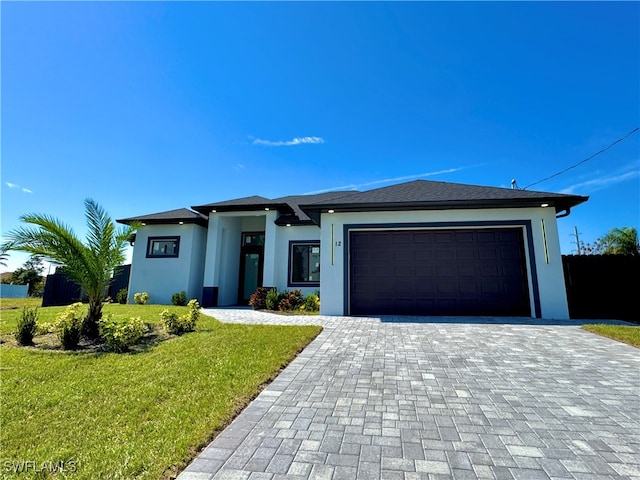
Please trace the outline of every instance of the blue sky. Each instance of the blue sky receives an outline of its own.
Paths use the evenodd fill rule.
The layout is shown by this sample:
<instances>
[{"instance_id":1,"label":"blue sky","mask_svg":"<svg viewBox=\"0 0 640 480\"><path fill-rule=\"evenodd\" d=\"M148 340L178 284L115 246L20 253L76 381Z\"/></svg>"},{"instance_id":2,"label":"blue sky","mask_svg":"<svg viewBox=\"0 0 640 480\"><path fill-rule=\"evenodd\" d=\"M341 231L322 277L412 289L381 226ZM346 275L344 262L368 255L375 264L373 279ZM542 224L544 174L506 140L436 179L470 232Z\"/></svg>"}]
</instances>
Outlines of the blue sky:
<instances>
[{"instance_id":1,"label":"blue sky","mask_svg":"<svg viewBox=\"0 0 640 480\"><path fill-rule=\"evenodd\" d=\"M56 215L84 236L83 199L93 197L116 219L255 194L270 197L340 188L370 189L413 178L508 187L513 178L522 188L584 159L640 125L640 3L582 2L309 3L1 2L1 166L2 234L19 226L19 215L34 212ZM574 225L588 243L613 227L640 226L640 134L636 133L601 155L532 189L588 195L592 198L559 222L562 253L572 253ZM12 253L9 270L21 265L27 257Z\"/></svg>"}]
</instances>

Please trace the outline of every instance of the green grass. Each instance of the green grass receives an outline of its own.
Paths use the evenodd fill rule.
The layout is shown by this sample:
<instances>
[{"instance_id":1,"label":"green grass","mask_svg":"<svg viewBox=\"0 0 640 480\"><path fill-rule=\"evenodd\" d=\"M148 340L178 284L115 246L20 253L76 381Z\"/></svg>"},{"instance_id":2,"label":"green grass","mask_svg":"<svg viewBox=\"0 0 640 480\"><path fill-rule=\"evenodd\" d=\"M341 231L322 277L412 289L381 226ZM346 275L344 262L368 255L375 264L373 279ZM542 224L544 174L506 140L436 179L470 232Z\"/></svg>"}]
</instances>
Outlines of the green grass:
<instances>
[{"instance_id":1,"label":"green grass","mask_svg":"<svg viewBox=\"0 0 640 480\"><path fill-rule=\"evenodd\" d=\"M593 333L614 339L626 343L635 347L640 348L640 326L607 325L603 324L595 324L591 325L583 325L582 329L589 331Z\"/></svg>"},{"instance_id":2,"label":"green grass","mask_svg":"<svg viewBox=\"0 0 640 480\"><path fill-rule=\"evenodd\" d=\"M1 384L0 421L0 464L6 478L141 479L170 478L185 467L198 451L208 443L289 361L319 333L320 327L297 327L223 324L209 317L201 316L196 332L169 339L136 353L79 353L0 346ZM75 462L76 472L54 475L12 474L5 471L6 463L22 461L49 462ZM145 320L160 319L159 312L166 306L108 305L105 310L116 314L141 316ZM2 311L2 331L10 330L16 319ZM41 317L52 317L64 307L40 309ZM186 307L168 307L177 310Z\"/></svg>"},{"instance_id":3,"label":"green grass","mask_svg":"<svg viewBox=\"0 0 640 480\"><path fill-rule=\"evenodd\" d=\"M31 297L27 298L4 298L0 299L0 310L18 309L22 309L24 307L40 307L42 303L42 298Z\"/></svg>"}]
</instances>

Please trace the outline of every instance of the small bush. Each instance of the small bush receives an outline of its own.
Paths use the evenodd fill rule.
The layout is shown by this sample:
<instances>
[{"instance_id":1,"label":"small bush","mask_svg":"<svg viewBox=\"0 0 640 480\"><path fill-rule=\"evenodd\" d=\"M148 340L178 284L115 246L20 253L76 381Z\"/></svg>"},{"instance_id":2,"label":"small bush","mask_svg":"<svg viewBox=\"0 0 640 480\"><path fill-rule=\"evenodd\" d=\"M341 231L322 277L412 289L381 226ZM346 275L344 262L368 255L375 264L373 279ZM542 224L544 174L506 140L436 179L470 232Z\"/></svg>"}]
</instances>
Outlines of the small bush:
<instances>
[{"instance_id":1,"label":"small bush","mask_svg":"<svg viewBox=\"0 0 640 480\"><path fill-rule=\"evenodd\" d=\"M17 322L17 329L14 335L18 344L25 346L33 344L33 338L38 330L37 321L38 313L36 308L31 308L23 307L22 315Z\"/></svg>"},{"instance_id":2,"label":"small bush","mask_svg":"<svg viewBox=\"0 0 640 480\"><path fill-rule=\"evenodd\" d=\"M136 344L144 334L146 326L140 317L131 317L128 319L114 320L112 315L108 315L101 320L99 325L100 331L100 335L105 341L108 346L116 352L124 352L128 351L130 347Z\"/></svg>"},{"instance_id":3,"label":"small bush","mask_svg":"<svg viewBox=\"0 0 640 480\"><path fill-rule=\"evenodd\" d=\"M200 306L196 299L193 299L188 302L189 312L183 315L179 316L174 312L170 312L165 309L160 314L166 330L169 334L180 335L183 333L194 331L198 319L200 314L199 310Z\"/></svg>"},{"instance_id":4,"label":"small bush","mask_svg":"<svg viewBox=\"0 0 640 480\"><path fill-rule=\"evenodd\" d=\"M187 305L187 295L185 291L182 291L178 293L174 293L172 296L172 301L173 305L178 306L183 306Z\"/></svg>"},{"instance_id":5,"label":"small bush","mask_svg":"<svg viewBox=\"0 0 640 480\"><path fill-rule=\"evenodd\" d=\"M37 332L39 335L43 335L56 332L56 324L54 323L43 323L39 325L38 324L38 328Z\"/></svg>"},{"instance_id":6,"label":"small bush","mask_svg":"<svg viewBox=\"0 0 640 480\"><path fill-rule=\"evenodd\" d=\"M265 306L268 310L272 310L274 311L278 309L278 305L280 300L280 295L275 287L269 290L266 295L265 300Z\"/></svg>"},{"instance_id":7,"label":"small bush","mask_svg":"<svg viewBox=\"0 0 640 480\"><path fill-rule=\"evenodd\" d=\"M318 295L314 294L310 294L305 297L303 306L305 311L315 312L320 310L320 300Z\"/></svg>"},{"instance_id":8,"label":"small bush","mask_svg":"<svg viewBox=\"0 0 640 480\"><path fill-rule=\"evenodd\" d=\"M58 332L58 336L64 350L71 350L77 348L80 338L83 315L79 314L83 304L78 302L68 306L65 310L56 317L56 321L55 328Z\"/></svg>"},{"instance_id":9,"label":"small bush","mask_svg":"<svg viewBox=\"0 0 640 480\"><path fill-rule=\"evenodd\" d=\"M281 311L292 311L300 308L304 303L304 298L300 289L289 291L283 292L278 304L278 309Z\"/></svg>"},{"instance_id":10,"label":"small bush","mask_svg":"<svg viewBox=\"0 0 640 480\"><path fill-rule=\"evenodd\" d=\"M116 299L119 304L126 304L128 299L128 290L125 288L123 288L118 291L116 295Z\"/></svg>"},{"instance_id":11,"label":"small bush","mask_svg":"<svg viewBox=\"0 0 640 480\"><path fill-rule=\"evenodd\" d=\"M255 310L267 309L266 299L267 295L268 295L269 289L263 287L259 287L250 297L249 301L249 305Z\"/></svg>"},{"instance_id":12,"label":"small bush","mask_svg":"<svg viewBox=\"0 0 640 480\"><path fill-rule=\"evenodd\" d=\"M149 300L149 294L146 292L139 293L139 292L134 294L134 300L136 304L146 304Z\"/></svg>"}]
</instances>

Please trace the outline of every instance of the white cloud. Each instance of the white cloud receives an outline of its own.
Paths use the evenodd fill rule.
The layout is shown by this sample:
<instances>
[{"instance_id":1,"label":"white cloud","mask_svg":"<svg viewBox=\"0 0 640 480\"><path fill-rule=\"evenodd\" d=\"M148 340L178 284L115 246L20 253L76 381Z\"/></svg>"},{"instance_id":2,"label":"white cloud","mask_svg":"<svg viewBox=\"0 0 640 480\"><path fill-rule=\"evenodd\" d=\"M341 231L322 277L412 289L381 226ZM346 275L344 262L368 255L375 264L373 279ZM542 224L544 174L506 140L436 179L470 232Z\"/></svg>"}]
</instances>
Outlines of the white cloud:
<instances>
[{"instance_id":1,"label":"white cloud","mask_svg":"<svg viewBox=\"0 0 640 480\"><path fill-rule=\"evenodd\" d=\"M456 172L469 167L457 167L448 169L418 174L395 177L358 184L353 184L330 188L306 193L307 194L319 194L333 191L348 190L356 190L360 188L388 183L399 182L444 174Z\"/></svg>"},{"instance_id":2,"label":"white cloud","mask_svg":"<svg viewBox=\"0 0 640 480\"><path fill-rule=\"evenodd\" d=\"M5 182L6 185L10 188L17 188L22 190L23 192L31 194L33 191L25 187L21 187L20 185L9 182Z\"/></svg>"},{"instance_id":3,"label":"white cloud","mask_svg":"<svg viewBox=\"0 0 640 480\"><path fill-rule=\"evenodd\" d=\"M604 176L576 184L570 186L560 191L560 193L571 194L578 190L591 192L607 188L615 184L631 180L639 176L640 176L640 171L636 170L626 172L616 175Z\"/></svg>"},{"instance_id":4,"label":"white cloud","mask_svg":"<svg viewBox=\"0 0 640 480\"><path fill-rule=\"evenodd\" d=\"M260 139L254 139L252 143L253 145L276 146L292 146L304 144L320 144L324 143L324 139L320 137L312 136L313 137L306 136L308 137L296 137L291 140L283 141L275 141Z\"/></svg>"}]
</instances>

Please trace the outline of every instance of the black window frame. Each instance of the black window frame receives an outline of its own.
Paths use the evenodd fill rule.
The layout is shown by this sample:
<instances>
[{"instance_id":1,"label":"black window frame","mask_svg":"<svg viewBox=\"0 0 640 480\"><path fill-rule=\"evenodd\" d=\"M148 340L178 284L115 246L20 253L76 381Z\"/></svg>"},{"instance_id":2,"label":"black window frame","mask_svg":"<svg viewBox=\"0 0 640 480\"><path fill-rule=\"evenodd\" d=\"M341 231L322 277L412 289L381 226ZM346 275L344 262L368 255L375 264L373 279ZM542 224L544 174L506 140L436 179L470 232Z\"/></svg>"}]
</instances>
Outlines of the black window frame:
<instances>
[{"instance_id":1,"label":"black window frame","mask_svg":"<svg viewBox=\"0 0 640 480\"><path fill-rule=\"evenodd\" d=\"M180 242L180 236L151 236L153 237L148 237L146 253L146 258L179 258ZM153 243L159 241L174 241L176 245L175 253L169 254L153 254L152 249Z\"/></svg>"},{"instance_id":2,"label":"black window frame","mask_svg":"<svg viewBox=\"0 0 640 480\"><path fill-rule=\"evenodd\" d=\"M293 281L293 263L294 262L293 255L294 247L305 246L312 248L312 247L316 247L320 248L320 240L293 240L289 241L288 260L288 273L287 278L289 287L320 287L320 280L316 281ZM320 255L321 251L317 254Z\"/></svg>"}]
</instances>

